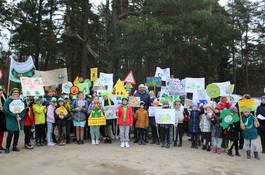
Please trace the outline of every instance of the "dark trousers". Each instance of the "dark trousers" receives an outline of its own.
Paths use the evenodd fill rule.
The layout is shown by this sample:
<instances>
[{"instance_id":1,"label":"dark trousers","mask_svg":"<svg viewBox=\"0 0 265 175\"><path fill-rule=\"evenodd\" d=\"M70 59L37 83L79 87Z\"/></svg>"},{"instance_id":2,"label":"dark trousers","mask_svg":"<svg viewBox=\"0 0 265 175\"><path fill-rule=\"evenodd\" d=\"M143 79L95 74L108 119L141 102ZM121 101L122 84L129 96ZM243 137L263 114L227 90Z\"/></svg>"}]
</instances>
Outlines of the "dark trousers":
<instances>
[{"instance_id":1,"label":"dark trousers","mask_svg":"<svg viewBox=\"0 0 265 175\"><path fill-rule=\"evenodd\" d=\"M58 129L59 137L60 140L66 140L66 136L67 132L66 129L68 127L64 126L60 126Z\"/></svg>"},{"instance_id":2,"label":"dark trousers","mask_svg":"<svg viewBox=\"0 0 265 175\"><path fill-rule=\"evenodd\" d=\"M146 138L146 129L144 128L136 128L137 132L137 140L145 140Z\"/></svg>"},{"instance_id":3,"label":"dark trousers","mask_svg":"<svg viewBox=\"0 0 265 175\"><path fill-rule=\"evenodd\" d=\"M70 137L70 133L71 121L69 119L67 122L66 131L66 135Z\"/></svg>"},{"instance_id":4,"label":"dark trousers","mask_svg":"<svg viewBox=\"0 0 265 175\"><path fill-rule=\"evenodd\" d=\"M265 150L265 130L259 130L261 129L258 130L260 135L261 140L262 150Z\"/></svg>"},{"instance_id":5,"label":"dark trousers","mask_svg":"<svg viewBox=\"0 0 265 175\"><path fill-rule=\"evenodd\" d=\"M46 128L45 124L38 124L40 125L35 125L36 137L36 139L44 139L45 137L45 126Z\"/></svg>"},{"instance_id":6,"label":"dark trousers","mask_svg":"<svg viewBox=\"0 0 265 175\"><path fill-rule=\"evenodd\" d=\"M169 143L169 140L170 136L169 138L170 128L169 127L165 128L166 127L159 127L159 129L161 140L163 143L165 140L165 136L167 136L167 143Z\"/></svg>"},{"instance_id":7,"label":"dark trousers","mask_svg":"<svg viewBox=\"0 0 265 175\"><path fill-rule=\"evenodd\" d=\"M29 144L30 143L31 133L31 126L24 126L25 142L25 144Z\"/></svg>"},{"instance_id":8,"label":"dark trousers","mask_svg":"<svg viewBox=\"0 0 265 175\"><path fill-rule=\"evenodd\" d=\"M13 147L16 147L18 142L19 136L19 131L8 131L8 134L6 144L6 148L10 148L10 146L12 139L12 138L14 134Z\"/></svg>"},{"instance_id":9,"label":"dark trousers","mask_svg":"<svg viewBox=\"0 0 265 175\"><path fill-rule=\"evenodd\" d=\"M193 142L197 142L198 134L199 133L191 133L191 141Z\"/></svg>"},{"instance_id":10,"label":"dark trousers","mask_svg":"<svg viewBox=\"0 0 265 175\"><path fill-rule=\"evenodd\" d=\"M204 143L204 145L209 146L211 146L211 132L202 132L202 136Z\"/></svg>"},{"instance_id":11,"label":"dark trousers","mask_svg":"<svg viewBox=\"0 0 265 175\"><path fill-rule=\"evenodd\" d=\"M135 128L136 124L136 120L133 120L134 133L134 137L137 138L137 129Z\"/></svg>"},{"instance_id":12,"label":"dark trousers","mask_svg":"<svg viewBox=\"0 0 265 175\"><path fill-rule=\"evenodd\" d=\"M244 140L242 131L241 128L239 134L240 132L239 136L240 134L239 147L242 148L243 148L244 144Z\"/></svg>"},{"instance_id":13,"label":"dark trousers","mask_svg":"<svg viewBox=\"0 0 265 175\"><path fill-rule=\"evenodd\" d=\"M189 121L183 121L183 131L184 129L183 133L183 135L185 131L186 132L188 136L189 132Z\"/></svg>"},{"instance_id":14,"label":"dark trousers","mask_svg":"<svg viewBox=\"0 0 265 175\"><path fill-rule=\"evenodd\" d=\"M101 133L102 137L106 137L105 132L105 128L104 127L100 127L100 135Z\"/></svg>"},{"instance_id":15,"label":"dark trousers","mask_svg":"<svg viewBox=\"0 0 265 175\"><path fill-rule=\"evenodd\" d=\"M232 151L233 147L235 146L236 154L238 151L238 140L234 141L230 141L229 151L233 152Z\"/></svg>"},{"instance_id":16,"label":"dark trousers","mask_svg":"<svg viewBox=\"0 0 265 175\"><path fill-rule=\"evenodd\" d=\"M158 138L158 136L156 126L151 126L152 130L152 134L153 140L157 140Z\"/></svg>"},{"instance_id":17,"label":"dark trousers","mask_svg":"<svg viewBox=\"0 0 265 175\"><path fill-rule=\"evenodd\" d=\"M90 127L88 125L88 120L86 120L86 123L84 127L84 137L88 136L87 137L87 139L90 135ZM75 130L74 131L75 133Z\"/></svg>"},{"instance_id":18,"label":"dark trousers","mask_svg":"<svg viewBox=\"0 0 265 175\"><path fill-rule=\"evenodd\" d=\"M178 135L179 137L179 143L182 143L182 139L184 131L184 124L183 123L179 123L176 129L176 142L178 139Z\"/></svg>"},{"instance_id":19,"label":"dark trousers","mask_svg":"<svg viewBox=\"0 0 265 175\"><path fill-rule=\"evenodd\" d=\"M117 127L117 136L119 136L119 127L120 126L116 125L117 119L112 120L114 121L112 125L113 133L114 136L116 133L116 129ZM115 131L114 129L115 128ZM135 134L135 136L136 136L136 135ZM114 126L115 126L115 127L114 127Z\"/></svg>"}]
</instances>

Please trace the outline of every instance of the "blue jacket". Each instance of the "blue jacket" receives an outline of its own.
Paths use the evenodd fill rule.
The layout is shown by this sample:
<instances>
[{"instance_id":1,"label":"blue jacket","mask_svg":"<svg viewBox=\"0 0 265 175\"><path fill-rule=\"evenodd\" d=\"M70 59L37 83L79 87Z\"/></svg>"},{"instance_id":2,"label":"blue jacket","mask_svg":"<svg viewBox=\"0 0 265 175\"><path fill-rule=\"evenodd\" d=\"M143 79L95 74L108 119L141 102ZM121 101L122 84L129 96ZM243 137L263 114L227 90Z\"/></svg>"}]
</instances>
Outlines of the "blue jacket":
<instances>
[{"instance_id":1,"label":"blue jacket","mask_svg":"<svg viewBox=\"0 0 265 175\"><path fill-rule=\"evenodd\" d=\"M189 119L190 123L189 128L189 133L200 133L199 122L200 124L199 116L203 114L204 112L204 108L200 111L196 110L188 111L186 107L184 110L186 115L189 116L190 120Z\"/></svg>"},{"instance_id":2,"label":"blue jacket","mask_svg":"<svg viewBox=\"0 0 265 175\"><path fill-rule=\"evenodd\" d=\"M140 100L145 102L145 109L148 110L149 108L150 105L151 107L151 101L149 93L148 93L145 91L144 90L142 94L140 91L137 91L134 96L135 97L140 97Z\"/></svg>"},{"instance_id":3,"label":"blue jacket","mask_svg":"<svg viewBox=\"0 0 265 175\"><path fill-rule=\"evenodd\" d=\"M265 117L265 105L260 104L262 105L258 106L257 110L256 111L256 115L258 116L259 114ZM258 118L258 120L260 124L260 126L256 129L265 130L265 120L261 120Z\"/></svg>"}]
</instances>

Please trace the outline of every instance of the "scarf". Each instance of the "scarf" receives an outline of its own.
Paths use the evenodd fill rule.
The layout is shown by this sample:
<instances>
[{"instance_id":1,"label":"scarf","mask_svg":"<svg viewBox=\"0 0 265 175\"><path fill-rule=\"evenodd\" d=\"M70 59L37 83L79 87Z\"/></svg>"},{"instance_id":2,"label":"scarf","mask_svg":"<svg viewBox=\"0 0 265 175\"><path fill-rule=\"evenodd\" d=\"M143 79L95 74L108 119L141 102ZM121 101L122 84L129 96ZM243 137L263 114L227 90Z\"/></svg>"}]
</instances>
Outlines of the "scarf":
<instances>
[{"instance_id":1,"label":"scarf","mask_svg":"<svg viewBox=\"0 0 265 175\"><path fill-rule=\"evenodd\" d=\"M252 118L253 120L252 115L251 115L246 118L246 122L243 124L246 126L248 126L248 124L251 124L254 122L250 123L249 123L249 119Z\"/></svg>"},{"instance_id":2,"label":"scarf","mask_svg":"<svg viewBox=\"0 0 265 175\"><path fill-rule=\"evenodd\" d=\"M111 106L111 101L109 97L108 98L108 106ZM105 100L103 99L105 98L103 98L101 103L104 108L104 106Z\"/></svg>"}]
</instances>

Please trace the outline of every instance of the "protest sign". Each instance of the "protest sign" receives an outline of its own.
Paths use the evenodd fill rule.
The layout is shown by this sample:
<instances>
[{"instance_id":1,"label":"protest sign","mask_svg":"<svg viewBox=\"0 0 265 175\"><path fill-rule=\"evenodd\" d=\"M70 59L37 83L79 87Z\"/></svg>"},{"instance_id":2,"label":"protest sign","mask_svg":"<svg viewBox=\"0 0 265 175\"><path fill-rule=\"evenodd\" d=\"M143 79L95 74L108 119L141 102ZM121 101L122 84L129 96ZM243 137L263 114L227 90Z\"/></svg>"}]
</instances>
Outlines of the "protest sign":
<instances>
[{"instance_id":1,"label":"protest sign","mask_svg":"<svg viewBox=\"0 0 265 175\"><path fill-rule=\"evenodd\" d=\"M123 96L127 97L128 95L120 79L119 79L112 90L109 96Z\"/></svg>"},{"instance_id":2,"label":"protest sign","mask_svg":"<svg viewBox=\"0 0 265 175\"><path fill-rule=\"evenodd\" d=\"M79 83L81 84L77 84L74 86L78 87L79 91L80 91L84 92L82 93L86 95L90 93L90 89L88 87L88 83Z\"/></svg>"},{"instance_id":3,"label":"protest sign","mask_svg":"<svg viewBox=\"0 0 265 175\"><path fill-rule=\"evenodd\" d=\"M247 111L254 111L256 110L256 106L255 101L254 99L243 99L245 100L240 100L238 101L239 109L240 112Z\"/></svg>"},{"instance_id":4,"label":"protest sign","mask_svg":"<svg viewBox=\"0 0 265 175\"><path fill-rule=\"evenodd\" d=\"M50 86L46 86L44 87L45 89L45 91L52 90L52 91L56 91L56 86L54 85Z\"/></svg>"},{"instance_id":5,"label":"protest sign","mask_svg":"<svg viewBox=\"0 0 265 175\"><path fill-rule=\"evenodd\" d=\"M155 109L162 109L162 106L158 106L154 107L155 106L149 106L149 117L155 117Z\"/></svg>"},{"instance_id":6,"label":"protest sign","mask_svg":"<svg viewBox=\"0 0 265 175\"><path fill-rule=\"evenodd\" d=\"M132 71L131 70L124 80L124 82L134 84L136 84Z\"/></svg>"},{"instance_id":7,"label":"protest sign","mask_svg":"<svg viewBox=\"0 0 265 175\"><path fill-rule=\"evenodd\" d=\"M25 105L22 100L13 100L9 105L9 109L12 113L17 114L21 113L25 108Z\"/></svg>"},{"instance_id":8,"label":"protest sign","mask_svg":"<svg viewBox=\"0 0 265 175\"><path fill-rule=\"evenodd\" d=\"M161 69L160 67L156 67L155 77L161 77L161 80L164 81L165 81L170 78L170 68Z\"/></svg>"},{"instance_id":9,"label":"protest sign","mask_svg":"<svg viewBox=\"0 0 265 175\"><path fill-rule=\"evenodd\" d=\"M209 84L208 86L207 84L206 91L207 95L212 98L216 98L220 96L221 92L220 94L220 88L215 84Z\"/></svg>"},{"instance_id":10,"label":"protest sign","mask_svg":"<svg viewBox=\"0 0 265 175\"><path fill-rule=\"evenodd\" d=\"M100 72L99 81L101 85L109 85L110 83L113 84L113 74L109 74Z\"/></svg>"},{"instance_id":11,"label":"protest sign","mask_svg":"<svg viewBox=\"0 0 265 175\"><path fill-rule=\"evenodd\" d=\"M60 107L59 107L55 109L55 113L58 115L64 115L64 116L68 115L68 113L67 109L63 106L62 106Z\"/></svg>"},{"instance_id":12,"label":"protest sign","mask_svg":"<svg viewBox=\"0 0 265 175\"><path fill-rule=\"evenodd\" d=\"M220 126L224 127L222 128L224 129L228 128L230 124L240 121L239 120L238 114L232 114L230 110L228 109L224 110L223 110L220 115L221 119L222 117L222 123L221 121Z\"/></svg>"},{"instance_id":13,"label":"protest sign","mask_svg":"<svg viewBox=\"0 0 265 175\"><path fill-rule=\"evenodd\" d=\"M68 94L70 93L70 88L74 85L70 82L66 82L68 83L63 83L62 86L62 91L63 91Z\"/></svg>"},{"instance_id":14,"label":"protest sign","mask_svg":"<svg viewBox=\"0 0 265 175\"><path fill-rule=\"evenodd\" d=\"M217 85L220 89L220 96L229 96L228 90L229 84L230 86L230 81L226 81L228 82L215 83L211 83Z\"/></svg>"},{"instance_id":15,"label":"protest sign","mask_svg":"<svg viewBox=\"0 0 265 175\"><path fill-rule=\"evenodd\" d=\"M159 124L175 124L175 109L155 109L155 115L156 123Z\"/></svg>"},{"instance_id":16,"label":"protest sign","mask_svg":"<svg viewBox=\"0 0 265 175\"><path fill-rule=\"evenodd\" d=\"M205 78L186 78L185 85L185 92L188 93L193 93L198 91L196 90L204 90L205 88Z\"/></svg>"},{"instance_id":17,"label":"protest sign","mask_svg":"<svg viewBox=\"0 0 265 175\"><path fill-rule=\"evenodd\" d=\"M68 81L67 74L67 69L65 68L61 68L63 69L59 69L47 71L41 71L35 70L35 77L38 78L42 78L42 82L44 86L48 86L60 84L69 82Z\"/></svg>"},{"instance_id":18,"label":"protest sign","mask_svg":"<svg viewBox=\"0 0 265 175\"><path fill-rule=\"evenodd\" d=\"M90 80L93 81L97 80L98 74L98 68L91 68L90 71L90 78L91 76Z\"/></svg>"},{"instance_id":19,"label":"protest sign","mask_svg":"<svg viewBox=\"0 0 265 175\"><path fill-rule=\"evenodd\" d=\"M44 94L44 89L43 85L42 80L41 78L33 78L21 77L21 84L24 97L25 96L35 96L44 95L45 93Z\"/></svg>"},{"instance_id":20,"label":"protest sign","mask_svg":"<svg viewBox=\"0 0 265 175\"><path fill-rule=\"evenodd\" d=\"M146 83L148 87L161 87L162 83L162 81L161 77L146 77Z\"/></svg>"},{"instance_id":21,"label":"protest sign","mask_svg":"<svg viewBox=\"0 0 265 175\"><path fill-rule=\"evenodd\" d=\"M130 95L129 100L129 106L134 107L140 107L140 97L131 97Z\"/></svg>"},{"instance_id":22,"label":"protest sign","mask_svg":"<svg viewBox=\"0 0 265 175\"><path fill-rule=\"evenodd\" d=\"M106 119L103 112L100 108L97 103L96 103L91 112L88 119L88 126L102 125L106 125Z\"/></svg>"},{"instance_id":23,"label":"protest sign","mask_svg":"<svg viewBox=\"0 0 265 175\"><path fill-rule=\"evenodd\" d=\"M119 118L116 116L116 110L118 109L119 105L113 105L111 106L105 106L104 109L106 120L115 119Z\"/></svg>"},{"instance_id":24,"label":"protest sign","mask_svg":"<svg viewBox=\"0 0 265 175\"><path fill-rule=\"evenodd\" d=\"M167 79L166 84L166 85L169 89L169 95L179 95L177 96L185 95L185 78L184 80L174 79Z\"/></svg>"}]
</instances>

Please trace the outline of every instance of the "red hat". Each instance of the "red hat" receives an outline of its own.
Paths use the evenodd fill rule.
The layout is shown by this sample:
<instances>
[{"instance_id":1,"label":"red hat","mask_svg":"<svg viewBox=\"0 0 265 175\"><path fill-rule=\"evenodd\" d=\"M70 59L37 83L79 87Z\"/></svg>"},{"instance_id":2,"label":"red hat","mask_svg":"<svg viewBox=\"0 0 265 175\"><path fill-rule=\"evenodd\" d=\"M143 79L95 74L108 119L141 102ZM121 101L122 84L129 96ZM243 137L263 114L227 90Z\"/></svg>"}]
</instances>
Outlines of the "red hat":
<instances>
[{"instance_id":1,"label":"red hat","mask_svg":"<svg viewBox=\"0 0 265 175\"><path fill-rule=\"evenodd\" d=\"M223 110L222 105L217 105L215 108L215 109L222 110Z\"/></svg>"}]
</instances>

